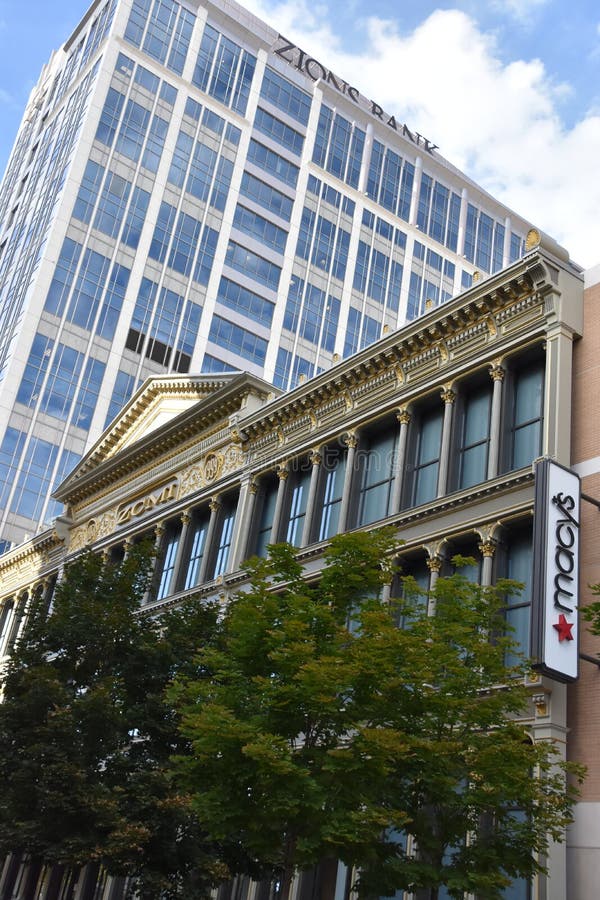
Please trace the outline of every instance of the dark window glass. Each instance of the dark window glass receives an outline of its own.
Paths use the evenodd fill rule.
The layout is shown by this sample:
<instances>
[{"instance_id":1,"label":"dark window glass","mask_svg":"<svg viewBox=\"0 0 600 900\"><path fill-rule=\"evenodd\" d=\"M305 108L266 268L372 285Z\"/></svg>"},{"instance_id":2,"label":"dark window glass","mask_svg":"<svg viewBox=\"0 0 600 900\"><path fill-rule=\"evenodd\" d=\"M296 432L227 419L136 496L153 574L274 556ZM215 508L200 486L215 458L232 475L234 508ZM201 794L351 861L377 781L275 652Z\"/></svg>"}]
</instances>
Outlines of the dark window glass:
<instances>
[{"instance_id":1,"label":"dark window glass","mask_svg":"<svg viewBox=\"0 0 600 900\"><path fill-rule=\"evenodd\" d=\"M435 498L437 494L437 489L443 420L443 410L439 409L424 414L414 422L417 428L411 505L419 505Z\"/></svg>"},{"instance_id":2,"label":"dark window glass","mask_svg":"<svg viewBox=\"0 0 600 900\"><path fill-rule=\"evenodd\" d=\"M258 506L257 528L253 552L257 555L263 557L267 555L267 547L272 541L274 542L278 539L271 534L278 490L278 481L274 478L265 478L261 485Z\"/></svg>"},{"instance_id":3,"label":"dark window glass","mask_svg":"<svg viewBox=\"0 0 600 900\"><path fill-rule=\"evenodd\" d=\"M528 655L530 650L531 592L532 590L532 541L530 531L510 534L505 554L505 561L504 570L507 577L520 583L524 586L522 591L507 598L507 605L505 609L505 618L510 630L510 634L517 644L516 651ZM517 664L518 660L516 654L507 654L507 665Z\"/></svg>"},{"instance_id":4,"label":"dark window glass","mask_svg":"<svg viewBox=\"0 0 600 900\"><path fill-rule=\"evenodd\" d=\"M218 533L216 543L216 550L215 563L213 575L215 578L227 571L235 524L236 510L233 503L225 503L221 509Z\"/></svg>"},{"instance_id":5,"label":"dark window glass","mask_svg":"<svg viewBox=\"0 0 600 900\"><path fill-rule=\"evenodd\" d=\"M338 527L346 468L346 453L341 450L332 450L328 448L323 453L321 480L320 517L317 540L324 540L338 533Z\"/></svg>"},{"instance_id":6,"label":"dark window glass","mask_svg":"<svg viewBox=\"0 0 600 900\"><path fill-rule=\"evenodd\" d=\"M305 460L301 471L293 472L288 480L288 505L287 526L284 539L289 543L295 546L300 546L304 524L311 476L311 465Z\"/></svg>"},{"instance_id":7,"label":"dark window glass","mask_svg":"<svg viewBox=\"0 0 600 900\"><path fill-rule=\"evenodd\" d=\"M161 600L173 593L175 588L174 581L175 565L181 532L181 526L172 526L167 529L157 568L157 576L156 599Z\"/></svg>"},{"instance_id":8,"label":"dark window glass","mask_svg":"<svg viewBox=\"0 0 600 900\"><path fill-rule=\"evenodd\" d=\"M209 515L208 510L195 513L189 540L189 548L187 554L187 565L184 589L188 590L198 584L202 560L205 552L205 542L208 529Z\"/></svg>"},{"instance_id":9,"label":"dark window glass","mask_svg":"<svg viewBox=\"0 0 600 900\"><path fill-rule=\"evenodd\" d=\"M472 392L463 400L461 415L461 431L460 444L458 449L459 457L459 474L458 485L461 489L483 482L487 476L487 471L491 402L491 387L486 386Z\"/></svg>"},{"instance_id":10,"label":"dark window glass","mask_svg":"<svg viewBox=\"0 0 600 900\"><path fill-rule=\"evenodd\" d=\"M362 458L361 484L359 498L358 518L357 525L364 525L386 517L390 512L390 505L394 473L396 449L396 430L391 424L387 431L368 437L364 446L360 446L360 454Z\"/></svg>"},{"instance_id":11,"label":"dark window glass","mask_svg":"<svg viewBox=\"0 0 600 900\"><path fill-rule=\"evenodd\" d=\"M530 465L532 461L540 455L542 435L544 388L544 370L542 362L538 362L515 373L514 382L514 393L512 434L512 447L511 468L515 469Z\"/></svg>"}]
</instances>

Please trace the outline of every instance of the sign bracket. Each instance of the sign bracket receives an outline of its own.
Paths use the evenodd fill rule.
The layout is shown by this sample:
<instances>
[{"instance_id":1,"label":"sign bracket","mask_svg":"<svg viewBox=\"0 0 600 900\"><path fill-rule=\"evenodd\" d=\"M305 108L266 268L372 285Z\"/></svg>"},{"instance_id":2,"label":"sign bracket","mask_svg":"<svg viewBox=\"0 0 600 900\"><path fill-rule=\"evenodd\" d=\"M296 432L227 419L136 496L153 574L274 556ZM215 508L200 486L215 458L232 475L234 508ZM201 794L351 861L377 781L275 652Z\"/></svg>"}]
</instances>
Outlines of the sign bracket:
<instances>
[{"instance_id":1,"label":"sign bracket","mask_svg":"<svg viewBox=\"0 0 600 900\"><path fill-rule=\"evenodd\" d=\"M579 652L579 657L580 659L588 662L593 664L599 668L600 668L600 659L592 656L588 654Z\"/></svg>"}]
</instances>

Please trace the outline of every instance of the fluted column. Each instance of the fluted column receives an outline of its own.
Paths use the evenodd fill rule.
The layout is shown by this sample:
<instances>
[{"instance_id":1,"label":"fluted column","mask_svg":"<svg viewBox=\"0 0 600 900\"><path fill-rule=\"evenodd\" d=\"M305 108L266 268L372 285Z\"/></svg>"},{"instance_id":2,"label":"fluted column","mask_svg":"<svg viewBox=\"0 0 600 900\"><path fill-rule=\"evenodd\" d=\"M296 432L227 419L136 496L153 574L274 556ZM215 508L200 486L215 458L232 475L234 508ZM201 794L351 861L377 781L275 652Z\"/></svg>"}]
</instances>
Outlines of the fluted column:
<instances>
[{"instance_id":1,"label":"fluted column","mask_svg":"<svg viewBox=\"0 0 600 900\"><path fill-rule=\"evenodd\" d=\"M165 529L164 522L159 522L155 528L155 535L153 551L154 551L152 574L149 580L149 583L142 600L142 604L144 605L152 601L156 592L158 576L158 563L160 556L161 545Z\"/></svg>"},{"instance_id":2,"label":"fluted column","mask_svg":"<svg viewBox=\"0 0 600 900\"><path fill-rule=\"evenodd\" d=\"M453 411L456 395L455 391L446 386L441 392L441 396L445 405L443 422L441 448L440 453L440 464L438 476L438 485L437 496L440 497L447 493L448 485L448 479L450 460L450 454L452 427Z\"/></svg>"},{"instance_id":3,"label":"fluted column","mask_svg":"<svg viewBox=\"0 0 600 900\"><path fill-rule=\"evenodd\" d=\"M303 528L300 547L304 547L310 543L313 530L313 519L320 473L321 469L322 456L319 450L313 450L310 456L310 461L312 466L310 483Z\"/></svg>"},{"instance_id":4,"label":"fluted column","mask_svg":"<svg viewBox=\"0 0 600 900\"><path fill-rule=\"evenodd\" d=\"M251 476L242 487L238 507L238 515L236 515L236 535L232 548L230 569L235 572L245 561L248 557L248 546L250 538L258 488L257 482Z\"/></svg>"},{"instance_id":5,"label":"fluted column","mask_svg":"<svg viewBox=\"0 0 600 900\"><path fill-rule=\"evenodd\" d=\"M270 543L275 544L280 540L281 524L287 488L287 480L289 476L289 471L287 463L282 463L277 468L277 476L279 480L270 538Z\"/></svg>"},{"instance_id":6,"label":"fluted column","mask_svg":"<svg viewBox=\"0 0 600 900\"><path fill-rule=\"evenodd\" d=\"M132 548L134 544L133 538L131 536L126 538L123 544L123 562L127 559ZM112 548L108 547L105 551L107 555L107 562L110 557L110 553Z\"/></svg>"},{"instance_id":7,"label":"fluted column","mask_svg":"<svg viewBox=\"0 0 600 900\"><path fill-rule=\"evenodd\" d=\"M15 610L15 598L11 599L5 599L0 609L1 617L3 620L3 627L0 633L0 656L4 655L4 649L11 626L12 621Z\"/></svg>"},{"instance_id":8,"label":"fluted column","mask_svg":"<svg viewBox=\"0 0 600 900\"><path fill-rule=\"evenodd\" d=\"M408 428L411 418L411 414L407 408L401 408L397 413L397 419L400 425L398 440L398 448L396 459L395 474L391 500L391 514L397 513L400 509L402 497L406 459Z\"/></svg>"},{"instance_id":9,"label":"fluted column","mask_svg":"<svg viewBox=\"0 0 600 900\"><path fill-rule=\"evenodd\" d=\"M383 584L381 591L381 599L383 605L389 605L391 599L392 587L391 583Z\"/></svg>"},{"instance_id":10,"label":"fluted column","mask_svg":"<svg viewBox=\"0 0 600 900\"><path fill-rule=\"evenodd\" d=\"M41 616L47 597L49 581L47 577L40 579L32 584L29 590L29 603L27 611L25 627L28 627L29 623L33 620L33 616Z\"/></svg>"},{"instance_id":11,"label":"fluted column","mask_svg":"<svg viewBox=\"0 0 600 900\"><path fill-rule=\"evenodd\" d=\"M29 591L25 590L19 595L15 599L10 625L5 642L4 651L5 655L10 655L14 647L20 633L23 622L26 616L29 599Z\"/></svg>"},{"instance_id":12,"label":"fluted column","mask_svg":"<svg viewBox=\"0 0 600 900\"><path fill-rule=\"evenodd\" d=\"M434 616L436 611L436 606L435 597L431 595L434 590L439 577L443 562L442 558L436 555L427 559L427 566L430 573L429 595L427 614L430 617Z\"/></svg>"},{"instance_id":13,"label":"fluted column","mask_svg":"<svg viewBox=\"0 0 600 900\"><path fill-rule=\"evenodd\" d=\"M185 510L181 515L181 528L173 571L172 582L173 589L170 593L177 593L181 588L181 584L183 580L185 561L185 555L190 525L192 520L191 511Z\"/></svg>"},{"instance_id":14,"label":"fluted column","mask_svg":"<svg viewBox=\"0 0 600 900\"><path fill-rule=\"evenodd\" d=\"M31 585L22 595L22 619L19 631L21 635L28 629L32 621L32 615L34 614L36 604L41 600L44 595L44 579Z\"/></svg>"},{"instance_id":15,"label":"fluted column","mask_svg":"<svg viewBox=\"0 0 600 900\"><path fill-rule=\"evenodd\" d=\"M248 529L247 525L248 517L247 503L249 496L249 487L251 479L248 475L241 483L237 504L229 553L226 567L226 571L235 571L238 567L238 563L240 552L240 542L247 541L247 533Z\"/></svg>"},{"instance_id":16,"label":"fluted column","mask_svg":"<svg viewBox=\"0 0 600 900\"><path fill-rule=\"evenodd\" d=\"M209 504L210 514L206 537L204 547L204 551L200 568L198 580L199 585L206 581L209 563L214 556L214 540L221 504L219 498L215 496L211 500Z\"/></svg>"},{"instance_id":17,"label":"fluted column","mask_svg":"<svg viewBox=\"0 0 600 900\"><path fill-rule=\"evenodd\" d=\"M482 555L482 565L481 584L486 587L491 586L492 582L493 559L496 551L496 542L492 539L489 538L479 543L478 548Z\"/></svg>"},{"instance_id":18,"label":"fluted column","mask_svg":"<svg viewBox=\"0 0 600 900\"><path fill-rule=\"evenodd\" d=\"M353 478L356 450L358 443L357 435L353 432L349 432L344 439L347 449L346 466L344 476L344 480L338 525L338 532L342 533L347 530Z\"/></svg>"},{"instance_id":19,"label":"fluted column","mask_svg":"<svg viewBox=\"0 0 600 900\"><path fill-rule=\"evenodd\" d=\"M505 373L505 369L499 364L495 364L490 367L489 371L490 375L493 380L493 389L490 422L490 433L487 478L490 479L494 478L499 474L500 454L500 447L502 402L503 384Z\"/></svg>"}]
</instances>

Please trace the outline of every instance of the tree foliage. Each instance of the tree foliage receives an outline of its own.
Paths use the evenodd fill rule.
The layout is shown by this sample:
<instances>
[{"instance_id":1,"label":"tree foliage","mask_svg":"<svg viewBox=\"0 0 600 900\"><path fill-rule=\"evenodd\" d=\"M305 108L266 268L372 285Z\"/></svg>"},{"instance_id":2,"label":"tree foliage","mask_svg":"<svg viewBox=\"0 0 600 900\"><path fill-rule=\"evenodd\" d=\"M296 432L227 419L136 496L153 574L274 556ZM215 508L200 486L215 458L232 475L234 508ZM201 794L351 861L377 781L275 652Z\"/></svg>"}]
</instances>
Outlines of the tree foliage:
<instances>
[{"instance_id":1,"label":"tree foliage","mask_svg":"<svg viewBox=\"0 0 600 900\"><path fill-rule=\"evenodd\" d=\"M174 758L175 778L192 799L201 824L215 840L228 839L240 845L252 873L282 879L281 896L286 900L292 873L332 856L359 870L358 890L362 896L391 895L398 889L419 890L434 899L443 884L453 898L471 892L493 900L512 877L530 877L539 870L550 839L561 840L576 791L565 784L565 768L550 742L531 742L518 718L526 708L525 665L506 666L507 654L514 658L514 643L505 631L500 609L513 585L506 582L484 589L458 574L438 580L432 596L437 612L432 618L414 580L406 579L402 597L385 606L377 597L382 584L389 582L393 535L387 531L334 537L319 581L307 580L289 545L271 546L269 559L250 561L251 587L234 598L220 622L216 639L196 656L197 673L178 677L172 693L191 752Z\"/></svg>"},{"instance_id":2,"label":"tree foliage","mask_svg":"<svg viewBox=\"0 0 600 900\"><path fill-rule=\"evenodd\" d=\"M516 657L512 639L505 634L502 612L510 582L483 589L458 575L439 579L430 597L422 593L412 579L404 579L400 597L382 604L381 587L391 581L395 535L387 530L334 537L320 573L305 571L288 545L271 546L268 558L249 561L249 585L222 610L198 603L184 604L156 619L139 614L152 562L147 550L136 546L120 565L108 565L98 556L86 553L70 565L57 588L50 613L39 598L32 600L25 628L5 672L0 718L0 852L23 852L35 859L72 868L96 861L112 873L132 875L141 898L202 898L212 885L237 872L281 880L281 900L286 900L293 873L328 859L339 859L356 870L360 896L390 895L403 888L434 899L442 884L453 898L467 892L494 900L510 879L539 872L550 839L561 840L576 790L565 783L566 768L549 742L532 743L519 720L527 707L526 664L506 665Z\"/></svg>"},{"instance_id":3,"label":"tree foliage","mask_svg":"<svg viewBox=\"0 0 600 900\"><path fill-rule=\"evenodd\" d=\"M170 753L184 748L173 709L165 703L165 687L178 671L184 671L197 647L210 641L216 611L203 605L184 606L157 621L139 615L139 606L148 582L152 559L147 548L136 546L121 565L107 564L101 556L87 552L70 565L57 587L49 616L41 598L33 599L23 633L8 664L3 684L4 696L0 709L0 852L25 852L33 858L74 868L97 861L112 873L136 877L141 897L205 897L209 886L220 877L214 846L209 847L186 797L174 789L165 769Z\"/></svg>"}]
</instances>

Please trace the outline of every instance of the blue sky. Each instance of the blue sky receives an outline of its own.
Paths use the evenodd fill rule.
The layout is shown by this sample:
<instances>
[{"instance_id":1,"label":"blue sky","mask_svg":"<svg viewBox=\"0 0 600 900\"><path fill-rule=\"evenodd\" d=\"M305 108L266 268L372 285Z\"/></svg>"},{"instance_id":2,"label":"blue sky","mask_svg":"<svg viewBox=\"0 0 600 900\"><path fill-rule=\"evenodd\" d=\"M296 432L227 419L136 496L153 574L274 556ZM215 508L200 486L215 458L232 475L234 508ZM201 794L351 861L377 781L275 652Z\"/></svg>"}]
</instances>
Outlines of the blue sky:
<instances>
[{"instance_id":1,"label":"blue sky","mask_svg":"<svg viewBox=\"0 0 600 900\"><path fill-rule=\"evenodd\" d=\"M566 246L576 261L588 267L600 262L600 7L588 0L466 0L436 3L425 0L246 0L245 5L396 115L440 145L440 153L491 192ZM0 169L5 166L25 102L53 48L58 48L89 6L81 0L61 0L53 4L39 0L0 0Z\"/></svg>"}]
</instances>

